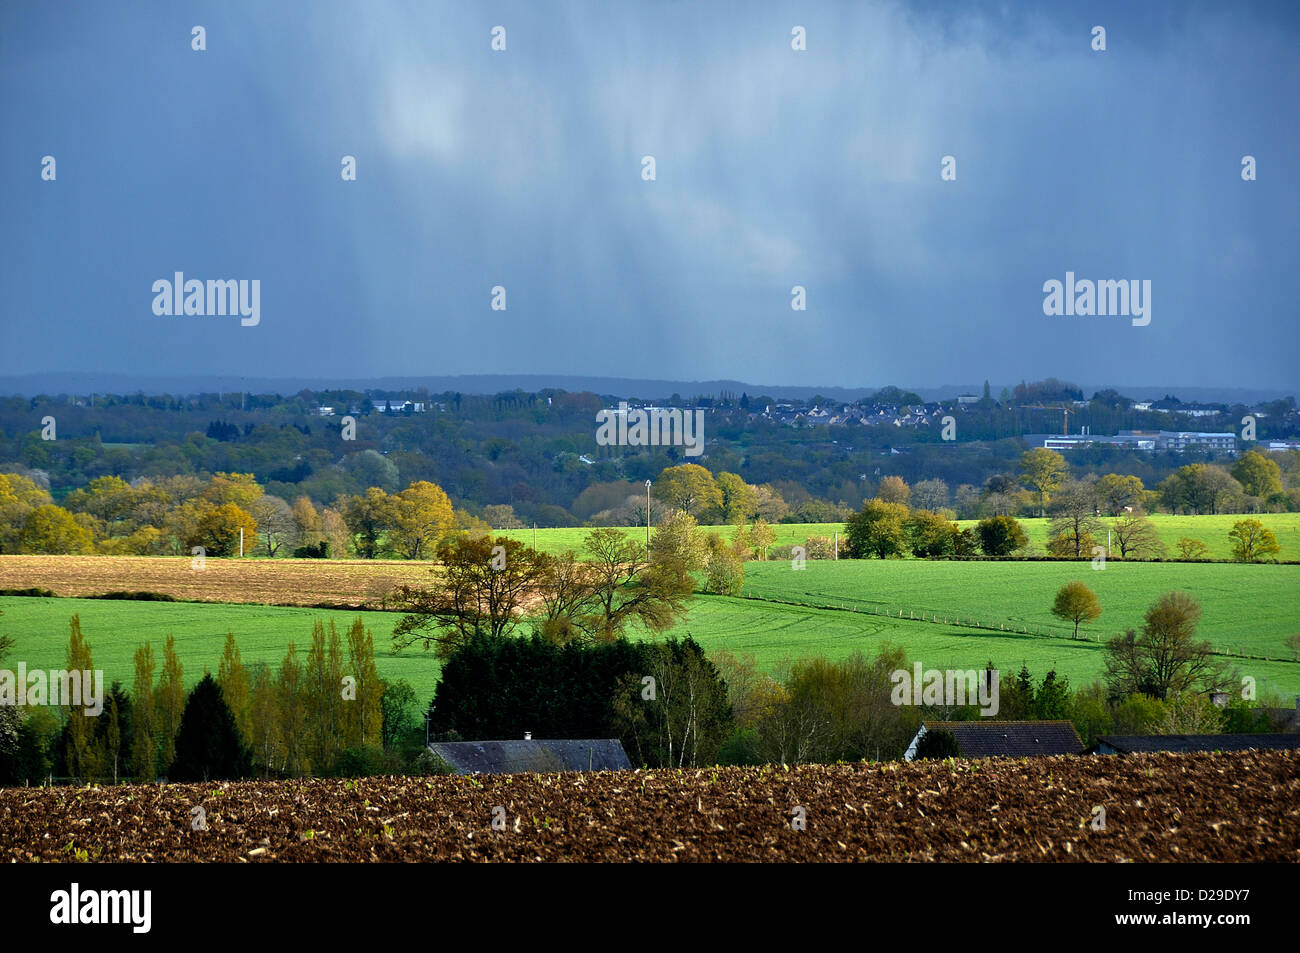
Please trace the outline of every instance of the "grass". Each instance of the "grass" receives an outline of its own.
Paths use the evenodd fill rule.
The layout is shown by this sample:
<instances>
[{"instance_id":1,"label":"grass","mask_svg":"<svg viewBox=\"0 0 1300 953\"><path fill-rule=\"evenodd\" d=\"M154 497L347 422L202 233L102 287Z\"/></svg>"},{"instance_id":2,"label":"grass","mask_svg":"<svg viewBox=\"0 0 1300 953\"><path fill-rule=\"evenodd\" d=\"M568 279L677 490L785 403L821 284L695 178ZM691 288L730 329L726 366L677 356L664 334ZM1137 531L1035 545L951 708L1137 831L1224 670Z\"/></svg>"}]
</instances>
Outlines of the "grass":
<instances>
[{"instance_id":1,"label":"grass","mask_svg":"<svg viewBox=\"0 0 1300 953\"><path fill-rule=\"evenodd\" d=\"M743 598L697 595L687 620L672 633L690 633L707 648L753 653L761 667L771 672L784 660L819 655L837 659L859 649L873 653L885 641L904 646L910 659L932 667L973 668L992 660L1001 667L1017 669L1024 662L1037 677L1053 666L1077 685L1102 675L1101 639L1130 626L1140 626L1144 610L1162 592L1182 587L1199 599L1205 612L1198 633L1224 652L1260 658L1235 660L1243 675L1256 677L1258 694L1300 695L1300 663L1292 662L1281 640L1300 629L1300 566L1108 562L1102 571L1092 571L1090 562L934 562L918 560L809 561L804 571L792 571L789 561L749 562ZM278 666L291 639L305 658L314 619L333 620L342 629L359 613L374 632L377 667L384 678L406 678L423 701L431 696L440 667L432 655L414 649L396 655L390 647L395 614L221 603L199 604L0 597L0 633L15 636L17 647L6 665L25 661L30 669L63 667L70 615L79 613L96 662L111 680L132 681L134 649L148 638L159 656L167 633L174 633L189 685L218 665L226 632L234 631L246 664L262 662ZM1049 614L1052 598L1061 584L1080 578L1098 593L1104 615L1081 631L1092 640L1072 640L1069 627ZM1185 534L1190 524L1209 543L1208 527L1228 528L1236 517L1163 517L1162 533ZM588 529L538 530L542 548L577 545ZM897 618L899 608L944 619L974 620L987 628ZM778 526L790 536L827 535L827 525ZM1266 517L1281 537L1297 514ZM1000 625L1040 632L1036 635L999 630Z\"/></svg>"},{"instance_id":2,"label":"grass","mask_svg":"<svg viewBox=\"0 0 1300 953\"><path fill-rule=\"evenodd\" d=\"M1238 514L1195 516L1155 514L1150 517L1171 555L1175 557L1177 540L1184 536L1200 540L1207 545L1211 559L1228 561L1231 557L1231 542L1228 536L1235 522L1245 519L1257 519L1274 532L1281 547L1280 560L1300 561L1300 513L1247 515ZM540 529L505 530L499 533L533 546L535 531L537 549L553 554L579 549L591 528L550 528ZM812 534L831 538L835 532L843 533L843 523L800 523L796 524L772 524L777 546L801 544ZM1019 520L1028 535L1031 550L1041 555L1046 550L1048 519L1033 518ZM645 541L645 526L620 528L631 538ZM707 526L704 530L718 532L728 539L733 531L730 526ZM973 527L978 520L957 521L963 527ZM1112 520L1102 519L1103 525L1109 525ZM1098 541L1105 543L1104 530Z\"/></svg>"},{"instance_id":3,"label":"grass","mask_svg":"<svg viewBox=\"0 0 1300 953\"><path fill-rule=\"evenodd\" d=\"M173 635L188 687L198 682L206 669L216 675L227 631L233 631L245 667L263 661L277 670L291 640L295 643L300 663L305 662L314 622L333 620L341 635L359 614L373 633L376 666L382 678L408 680L422 702L432 696L440 667L433 655L414 648L395 654L391 646L392 627L400 616L393 613L346 611L217 603L122 602L97 600L0 597L0 634L12 635L16 645L3 665L13 670L21 660L31 669L61 669L65 664L71 615L78 614L96 666L104 671L106 683L118 679L129 688L133 679L135 649L147 640L152 643L158 673L167 634Z\"/></svg>"}]
</instances>

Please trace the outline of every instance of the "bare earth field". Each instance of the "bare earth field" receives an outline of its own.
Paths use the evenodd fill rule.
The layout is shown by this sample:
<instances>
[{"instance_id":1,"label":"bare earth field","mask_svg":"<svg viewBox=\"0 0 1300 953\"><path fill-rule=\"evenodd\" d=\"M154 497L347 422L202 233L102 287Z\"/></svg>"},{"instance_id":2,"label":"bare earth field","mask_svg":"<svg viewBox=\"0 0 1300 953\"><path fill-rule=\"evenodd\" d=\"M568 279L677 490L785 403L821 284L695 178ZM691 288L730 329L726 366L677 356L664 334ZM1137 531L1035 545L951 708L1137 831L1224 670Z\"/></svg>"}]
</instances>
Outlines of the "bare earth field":
<instances>
[{"instance_id":1,"label":"bare earth field","mask_svg":"<svg viewBox=\"0 0 1300 953\"><path fill-rule=\"evenodd\" d=\"M185 600L303 606L334 605L381 608L392 589L403 584L428 585L433 564L409 561L281 559L205 559L202 569L193 568L190 557L0 555L0 589L44 588L59 596L91 596L113 591L152 591Z\"/></svg>"},{"instance_id":2,"label":"bare earth field","mask_svg":"<svg viewBox=\"0 0 1300 953\"><path fill-rule=\"evenodd\" d=\"M0 790L0 861L647 861L1295 861L1300 859L1300 753L1241 752L1228 754L1067 757L857 765L610 772L585 774L323 780ZM207 830L192 830L194 806L205 810ZM1093 830L1093 806L1105 808L1105 830ZM505 830L492 828L493 807L504 808ZM790 826L796 807L806 815L806 830Z\"/></svg>"}]
</instances>

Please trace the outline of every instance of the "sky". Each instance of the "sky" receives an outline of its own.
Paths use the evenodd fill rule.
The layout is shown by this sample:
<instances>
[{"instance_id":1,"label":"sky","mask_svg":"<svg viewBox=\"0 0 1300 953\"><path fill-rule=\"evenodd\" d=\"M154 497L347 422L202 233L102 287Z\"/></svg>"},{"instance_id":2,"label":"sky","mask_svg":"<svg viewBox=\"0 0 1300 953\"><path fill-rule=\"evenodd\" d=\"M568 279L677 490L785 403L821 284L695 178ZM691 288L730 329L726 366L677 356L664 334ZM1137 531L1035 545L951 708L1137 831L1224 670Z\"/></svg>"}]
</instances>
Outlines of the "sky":
<instances>
[{"instance_id":1,"label":"sky","mask_svg":"<svg viewBox=\"0 0 1300 953\"><path fill-rule=\"evenodd\" d=\"M3 3L0 13L0 375L57 372L328 377L527 373L863 386L1044 378L1296 389L1300 310L1295 289L1300 207L1300 6L1292 3L558 3L222 2ZM155 281L190 278L259 281L259 323L247 327L238 317L155 314ZM1150 281L1149 325L1121 316L1046 315L1044 282L1077 279ZM1256 180L1242 180L1245 155L1255 157ZM343 179L343 156L355 157L355 181ZM954 158L956 179L941 178L943 156ZM1105 27L1105 51L1094 50L1094 26ZM793 310L794 286L803 287L806 310ZM496 26L504 27L505 50L491 49Z\"/></svg>"}]
</instances>

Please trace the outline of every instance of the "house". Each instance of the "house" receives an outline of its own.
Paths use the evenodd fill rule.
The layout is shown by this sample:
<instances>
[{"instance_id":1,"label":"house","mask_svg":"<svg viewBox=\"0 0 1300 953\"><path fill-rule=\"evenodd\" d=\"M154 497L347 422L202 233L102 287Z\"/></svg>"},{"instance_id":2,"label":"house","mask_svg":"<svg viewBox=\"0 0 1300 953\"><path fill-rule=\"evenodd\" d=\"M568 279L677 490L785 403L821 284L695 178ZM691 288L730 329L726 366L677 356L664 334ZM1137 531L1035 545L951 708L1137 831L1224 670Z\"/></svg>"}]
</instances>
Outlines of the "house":
<instances>
[{"instance_id":1,"label":"house","mask_svg":"<svg viewBox=\"0 0 1300 953\"><path fill-rule=\"evenodd\" d=\"M979 396L971 394L960 394L957 398L957 402L962 405L967 404L973 404L977 403L982 399Z\"/></svg>"},{"instance_id":2,"label":"house","mask_svg":"<svg viewBox=\"0 0 1300 953\"><path fill-rule=\"evenodd\" d=\"M930 731L946 731L956 738L960 758L1008 757L1032 757L1083 753L1084 747L1072 723L1067 720L1039 721L991 721L982 719L977 721L951 722L935 721L923 723L904 754L904 760L914 761L920 740Z\"/></svg>"},{"instance_id":3,"label":"house","mask_svg":"<svg viewBox=\"0 0 1300 953\"><path fill-rule=\"evenodd\" d=\"M1140 736L1099 736L1092 752L1103 755L1164 752L1190 753L1203 752L1258 750L1300 750L1300 734L1272 734L1253 734L1154 735Z\"/></svg>"},{"instance_id":4,"label":"house","mask_svg":"<svg viewBox=\"0 0 1300 953\"><path fill-rule=\"evenodd\" d=\"M528 772L539 773L603 770L630 770L631 765L619 739L578 739L542 740L526 735L523 740L440 742L430 743L428 748L460 774L507 774Z\"/></svg>"}]
</instances>

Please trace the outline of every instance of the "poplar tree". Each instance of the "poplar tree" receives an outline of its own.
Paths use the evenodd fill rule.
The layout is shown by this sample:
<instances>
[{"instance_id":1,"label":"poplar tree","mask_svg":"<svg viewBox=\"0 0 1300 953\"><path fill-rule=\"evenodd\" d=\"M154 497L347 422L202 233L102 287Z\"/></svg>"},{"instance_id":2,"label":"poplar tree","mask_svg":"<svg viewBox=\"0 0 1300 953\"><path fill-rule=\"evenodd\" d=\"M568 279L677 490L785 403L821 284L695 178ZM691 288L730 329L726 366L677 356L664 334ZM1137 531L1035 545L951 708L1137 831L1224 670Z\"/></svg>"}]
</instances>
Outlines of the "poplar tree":
<instances>
[{"instance_id":1,"label":"poplar tree","mask_svg":"<svg viewBox=\"0 0 1300 953\"><path fill-rule=\"evenodd\" d=\"M167 773L175 757L175 741L183 714L186 698L183 681L183 667L175 652L173 635L168 634L165 645L163 667L156 693L156 711L157 727L161 745L160 768L163 773Z\"/></svg>"},{"instance_id":2,"label":"poplar tree","mask_svg":"<svg viewBox=\"0 0 1300 953\"><path fill-rule=\"evenodd\" d=\"M278 690L268 666L261 664L257 668L253 682L250 723L252 736L251 743L256 760L262 765L265 777L276 768L282 753L281 714Z\"/></svg>"},{"instance_id":3,"label":"poplar tree","mask_svg":"<svg viewBox=\"0 0 1300 953\"><path fill-rule=\"evenodd\" d=\"M312 641L303 676L306 700L305 708L309 719L307 752L310 761L318 774L327 771L340 747L342 739L343 694L341 648L340 637L331 619L327 638L325 625L318 620L313 626Z\"/></svg>"},{"instance_id":4,"label":"poplar tree","mask_svg":"<svg viewBox=\"0 0 1300 953\"><path fill-rule=\"evenodd\" d=\"M355 680L355 698L345 702L346 746L350 748L382 744L382 704L383 686L375 665L372 633L364 625L362 618L358 616L346 633L351 674Z\"/></svg>"},{"instance_id":5,"label":"poplar tree","mask_svg":"<svg viewBox=\"0 0 1300 953\"><path fill-rule=\"evenodd\" d=\"M242 740L247 745L252 745L251 710L251 702L248 678L232 632L228 631L222 658L219 664L217 680L223 699L233 715Z\"/></svg>"},{"instance_id":6,"label":"poplar tree","mask_svg":"<svg viewBox=\"0 0 1300 953\"><path fill-rule=\"evenodd\" d=\"M82 682L81 705L74 706L68 703L69 699L61 699L67 720L67 737L66 760L69 773L78 778L91 778L96 772L93 721L86 713L87 693L93 689L93 662L90 648L82 634L78 615L73 615L70 621L70 640L67 654L66 670L70 673L77 673Z\"/></svg>"},{"instance_id":7,"label":"poplar tree","mask_svg":"<svg viewBox=\"0 0 1300 953\"><path fill-rule=\"evenodd\" d=\"M153 683L154 675L154 659L150 643L146 641L144 645L137 648L134 658L135 666L135 676L133 686L133 733L130 759L132 772L137 781L152 781L156 776L157 745L156 740L156 720Z\"/></svg>"},{"instance_id":8,"label":"poplar tree","mask_svg":"<svg viewBox=\"0 0 1300 953\"><path fill-rule=\"evenodd\" d=\"M311 766L306 750L306 713L303 670L297 659L296 648L292 640L280 669L277 686L280 732L282 744L282 770L289 775L307 774Z\"/></svg>"}]
</instances>

